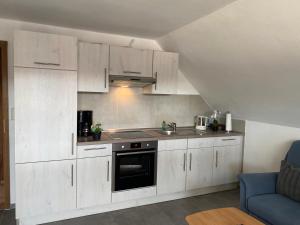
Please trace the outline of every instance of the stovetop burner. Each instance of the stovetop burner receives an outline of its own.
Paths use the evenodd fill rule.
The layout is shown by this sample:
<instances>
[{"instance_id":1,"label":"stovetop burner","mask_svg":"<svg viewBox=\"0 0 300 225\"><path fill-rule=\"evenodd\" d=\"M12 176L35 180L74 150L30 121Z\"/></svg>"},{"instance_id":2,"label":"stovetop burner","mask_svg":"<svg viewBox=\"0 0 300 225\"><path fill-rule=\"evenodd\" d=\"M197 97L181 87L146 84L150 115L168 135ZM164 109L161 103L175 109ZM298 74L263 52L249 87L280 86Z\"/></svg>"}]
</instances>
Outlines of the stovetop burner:
<instances>
[{"instance_id":1,"label":"stovetop burner","mask_svg":"<svg viewBox=\"0 0 300 225\"><path fill-rule=\"evenodd\" d=\"M109 134L111 138L115 140L128 139L146 138L151 138L152 136L143 131L121 131L112 133Z\"/></svg>"}]
</instances>

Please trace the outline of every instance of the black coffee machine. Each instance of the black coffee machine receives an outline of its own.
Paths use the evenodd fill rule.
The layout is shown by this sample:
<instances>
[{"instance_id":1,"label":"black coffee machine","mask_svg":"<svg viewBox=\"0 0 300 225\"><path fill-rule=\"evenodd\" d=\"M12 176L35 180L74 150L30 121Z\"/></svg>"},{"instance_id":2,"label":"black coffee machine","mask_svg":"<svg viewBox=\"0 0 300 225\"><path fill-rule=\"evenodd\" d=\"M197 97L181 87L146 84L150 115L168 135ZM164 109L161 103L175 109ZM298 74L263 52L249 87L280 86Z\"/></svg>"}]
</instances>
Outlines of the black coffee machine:
<instances>
[{"instance_id":1,"label":"black coffee machine","mask_svg":"<svg viewBox=\"0 0 300 225\"><path fill-rule=\"evenodd\" d=\"M93 122L93 111L81 111L81 110L77 112L77 133L78 137L86 137L91 135L91 126Z\"/></svg>"}]
</instances>

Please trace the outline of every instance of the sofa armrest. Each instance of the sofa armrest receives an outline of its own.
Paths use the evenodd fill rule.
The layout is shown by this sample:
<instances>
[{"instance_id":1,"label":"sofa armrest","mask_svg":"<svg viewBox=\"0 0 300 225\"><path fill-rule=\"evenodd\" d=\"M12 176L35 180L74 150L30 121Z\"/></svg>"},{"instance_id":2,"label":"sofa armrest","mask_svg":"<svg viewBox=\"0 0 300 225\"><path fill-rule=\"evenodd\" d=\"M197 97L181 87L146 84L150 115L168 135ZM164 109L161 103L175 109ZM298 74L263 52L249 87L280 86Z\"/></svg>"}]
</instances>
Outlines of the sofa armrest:
<instances>
[{"instance_id":1,"label":"sofa armrest","mask_svg":"<svg viewBox=\"0 0 300 225\"><path fill-rule=\"evenodd\" d=\"M246 174L242 174L239 176L240 184L240 205L242 210L247 211L248 211L247 206L247 200L251 197L257 195L267 194L271 194L276 192L276 186L278 174L278 173L273 172L275 173L260 173Z\"/></svg>"}]
</instances>

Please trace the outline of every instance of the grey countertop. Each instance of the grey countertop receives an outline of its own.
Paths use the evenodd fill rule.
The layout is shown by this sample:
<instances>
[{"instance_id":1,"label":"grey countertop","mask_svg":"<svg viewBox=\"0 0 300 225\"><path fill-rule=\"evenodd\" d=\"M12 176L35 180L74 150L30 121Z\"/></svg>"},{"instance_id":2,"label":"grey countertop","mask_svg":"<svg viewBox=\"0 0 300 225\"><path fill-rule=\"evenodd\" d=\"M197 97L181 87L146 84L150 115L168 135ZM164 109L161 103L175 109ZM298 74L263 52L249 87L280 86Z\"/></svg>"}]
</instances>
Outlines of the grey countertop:
<instances>
[{"instance_id":1,"label":"grey countertop","mask_svg":"<svg viewBox=\"0 0 300 225\"><path fill-rule=\"evenodd\" d=\"M114 139L109 135L113 132L102 132L101 140L96 140L96 141L91 137L78 137L77 147L78 146L89 145L106 144L117 143L137 141L163 140L175 139L194 138L220 137L239 136L244 136L244 133L240 132L233 131L229 133L228 133L224 131L220 131L216 132L209 130L203 133L196 132L195 129L191 128L177 128L177 132L175 134L169 135L164 134L160 133L160 129L138 129L143 131L152 137L147 138L125 139Z\"/></svg>"}]
</instances>

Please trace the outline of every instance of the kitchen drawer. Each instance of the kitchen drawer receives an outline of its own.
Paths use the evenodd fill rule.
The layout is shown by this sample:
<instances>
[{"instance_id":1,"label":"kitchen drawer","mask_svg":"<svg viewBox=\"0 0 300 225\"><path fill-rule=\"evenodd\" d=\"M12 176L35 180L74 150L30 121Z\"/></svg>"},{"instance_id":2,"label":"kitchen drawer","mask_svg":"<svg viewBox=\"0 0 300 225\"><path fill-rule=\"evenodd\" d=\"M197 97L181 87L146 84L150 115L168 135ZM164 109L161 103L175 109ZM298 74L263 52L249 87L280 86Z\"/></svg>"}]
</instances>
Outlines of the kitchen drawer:
<instances>
[{"instance_id":1,"label":"kitchen drawer","mask_svg":"<svg viewBox=\"0 0 300 225\"><path fill-rule=\"evenodd\" d=\"M214 142L214 146L225 146L236 145L240 145L242 142L242 136L232 136L228 137L223 137L215 138Z\"/></svg>"},{"instance_id":2,"label":"kitchen drawer","mask_svg":"<svg viewBox=\"0 0 300 225\"><path fill-rule=\"evenodd\" d=\"M105 156L112 155L112 144L103 144L99 145L92 145L78 146L77 149L77 154L78 158L93 157Z\"/></svg>"},{"instance_id":3,"label":"kitchen drawer","mask_svg":"<svg viewBox=\"0 0 300 225\"><path fill-rule=\"evenodd\" d=\"M214 138L191 138L193 139L188 139L188 148L191 149L199 148L204 147L212 147L214 142Z\"/></svg>"},{"instance_id":4,"label":"kitchen drawer","mask_svg":"<svg viewBox=\"0 0 300 225\"><path fill-rule=\"evenodd\" d=\"M162 140L158 141L158 151L169 150L182 150L187 149L187 139L174 139L170 140Z\"/></svg>"}]
</instances>

